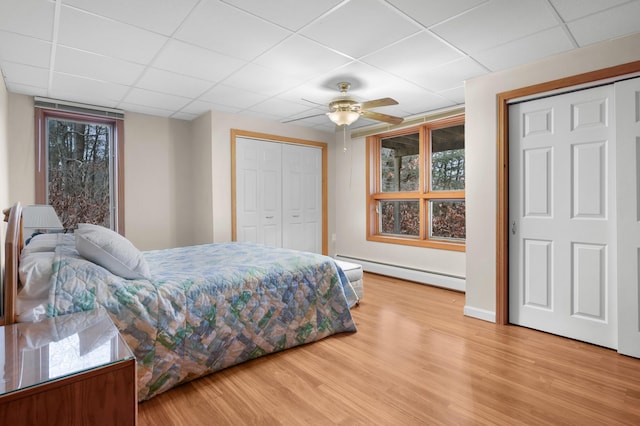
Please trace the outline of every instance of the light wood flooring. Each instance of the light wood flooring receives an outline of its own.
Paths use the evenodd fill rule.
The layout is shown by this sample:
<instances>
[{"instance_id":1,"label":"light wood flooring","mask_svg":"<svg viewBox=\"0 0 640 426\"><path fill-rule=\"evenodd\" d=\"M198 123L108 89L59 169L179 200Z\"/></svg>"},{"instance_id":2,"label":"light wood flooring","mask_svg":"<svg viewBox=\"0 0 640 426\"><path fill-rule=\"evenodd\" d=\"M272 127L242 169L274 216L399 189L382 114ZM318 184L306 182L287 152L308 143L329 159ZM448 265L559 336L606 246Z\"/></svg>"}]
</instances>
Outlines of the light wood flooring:
<instances>
[{"instance_id":1,"label":"light wood flooring","mask_svg":"<svg viewBox=\"0 0 640 426\"><path fill-rule=\"evenodd\" d=\"M623 356L611 350L515 326L502 326L463 316L464 294L366 273L364 300L352 312L358 328L358 333L331 336L321 341L254 360L178 387L139 405L139 425L307 425L449 425L484 424L488 425L547 424L606 425L619 424L640 425L640 360Z\"/></svg>"}]
</instances>

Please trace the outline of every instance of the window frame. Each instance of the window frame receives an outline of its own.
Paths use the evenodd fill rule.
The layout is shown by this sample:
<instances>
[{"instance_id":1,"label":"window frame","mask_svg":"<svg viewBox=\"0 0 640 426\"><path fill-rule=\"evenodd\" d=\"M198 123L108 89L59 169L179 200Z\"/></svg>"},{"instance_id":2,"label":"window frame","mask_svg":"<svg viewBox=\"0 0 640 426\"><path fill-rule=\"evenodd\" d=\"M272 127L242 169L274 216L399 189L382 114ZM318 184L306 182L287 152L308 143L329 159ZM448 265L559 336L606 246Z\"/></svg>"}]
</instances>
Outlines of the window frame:
<instances>
[{"instance_id":1,"label":"window frame","mask_svg":"<svg viewBox=\"0 0 640 426\"><path fill-rule=\"evenodd\" d=\"M125 231L124 208L124 120L119 118L98 116L87 113L82 113L39 107L35 106L35 113L35 200L36 204L47 204L47 149L46 120L50 118L54 119L89 122L109 125L113 126L113 148L112 152L114 168L113 184L116 209L114 220L115 231L124 236Z\"/></svg>"},{"instance_id":2,"label":"window frame","mask_svg":"<svg viewBox=\"0 0 640 426\"><path fill-rule=\"evenodd\" d=\"M449 239L429 239L429 217L428 206L430 200L461 200L466 202L465 190L445 191L431 191L431 150L430 131L442 128L465 124L465 115L461 114L437 120L420 125L369 136L366 139L367 165L367 240L370 241L411 246L424 247L456 251L466 251L466 241L457 241ZM420 175L418 192L381 192L381 171L380 156L382 139L411 133L418 133L420 142L419 153ZM420 231L418 237L405 237L380 233L378 203L387 200L415 200L419 201Z\"/></svg>"}]
</instances>

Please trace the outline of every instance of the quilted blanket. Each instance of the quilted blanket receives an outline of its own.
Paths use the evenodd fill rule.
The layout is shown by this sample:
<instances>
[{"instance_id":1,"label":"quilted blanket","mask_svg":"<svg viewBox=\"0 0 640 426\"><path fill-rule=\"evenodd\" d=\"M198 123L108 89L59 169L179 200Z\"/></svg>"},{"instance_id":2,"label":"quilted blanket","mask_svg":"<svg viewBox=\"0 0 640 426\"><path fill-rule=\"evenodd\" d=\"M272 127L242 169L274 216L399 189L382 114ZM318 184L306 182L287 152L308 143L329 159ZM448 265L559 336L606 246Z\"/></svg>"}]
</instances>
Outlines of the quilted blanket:
<instances>
[{"instance_id":1,"label":"quilted blanket","mask_svg":"<svg viewBox=\"0 0 640 426\"><path fill-rule=\"evenodd\" d=\"M152 273L152 280L126 280L79 256L74 247L60 245L56 249L48 308L49 316L94 309L98 304L105 308L135 354L138 364L138 397L140 401L148 399L181 383L260 356L314 341L339 332L352 332L356 330L349 309L355 301L355 295L342 271L331 258L311 253L271 248L249 243L225 243L143 252Z\"/></svg>"}]
</instances>

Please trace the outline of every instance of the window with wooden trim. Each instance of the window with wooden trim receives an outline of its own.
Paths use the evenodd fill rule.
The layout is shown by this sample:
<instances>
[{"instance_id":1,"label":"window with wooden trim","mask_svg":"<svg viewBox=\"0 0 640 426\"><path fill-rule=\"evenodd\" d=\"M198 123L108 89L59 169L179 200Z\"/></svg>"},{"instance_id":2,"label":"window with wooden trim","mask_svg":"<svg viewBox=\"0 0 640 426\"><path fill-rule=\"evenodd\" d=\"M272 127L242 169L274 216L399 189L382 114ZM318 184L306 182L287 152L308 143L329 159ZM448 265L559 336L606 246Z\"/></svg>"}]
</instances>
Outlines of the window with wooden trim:
<instances>
[{"instance_id":1,"label":"window with wooden trim","mask_svg":"<svg viewBox=\"0 0 640 426\"><path fill-rule=\"evenodd\" d=\"M368 167L368 240L373 241L464 251L466 234L465 219L465 171L464 114L407 129L367 137Z\"/></svg>"},{"instance_id":2,"label":"window with wooden trim","mask_svg":"<svg viewBox=\"0 0 640 426\"><path fill-rule=\"evenodd\" d=\"M123 163L121 154L123 149L123 119L37 107L35 111L36 175L36 203L53 205L65 229L75 229L78 223L92 223L102 225L115 230L120 233L124 233L124 214Z\"/></svg>"}]
</instances>

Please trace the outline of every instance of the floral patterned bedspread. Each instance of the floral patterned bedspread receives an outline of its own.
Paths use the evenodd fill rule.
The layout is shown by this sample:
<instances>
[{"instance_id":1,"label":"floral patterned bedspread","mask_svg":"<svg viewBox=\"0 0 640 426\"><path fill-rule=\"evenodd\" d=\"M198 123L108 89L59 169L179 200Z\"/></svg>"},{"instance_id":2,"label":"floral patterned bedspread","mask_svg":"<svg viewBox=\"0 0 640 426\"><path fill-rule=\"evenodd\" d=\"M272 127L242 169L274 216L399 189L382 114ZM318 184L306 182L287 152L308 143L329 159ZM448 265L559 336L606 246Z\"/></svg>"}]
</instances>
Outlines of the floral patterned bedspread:
<instances>
[{"instance_id":1,"label":"floral patterned bedspread","mask_svg":"<svg viewBox=\"0 0 640 426\"><path fill-rule=\"evenodd\" d=\"M265 247L249 243L222 243L143 252L152 273L152 280L127 280L114 275L101 267L80 257L75 248L61 245L56 248L48 310L50 316L92 309L101 304L105 308L135 354L138 362L138 397L140 401L148 399L181 383L260 356L318 340L338 332L352 332L356 330L349 309L356 301L354 293L342 271L331 258L311 253Z\"/></svg>"}]
</instances>

